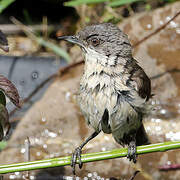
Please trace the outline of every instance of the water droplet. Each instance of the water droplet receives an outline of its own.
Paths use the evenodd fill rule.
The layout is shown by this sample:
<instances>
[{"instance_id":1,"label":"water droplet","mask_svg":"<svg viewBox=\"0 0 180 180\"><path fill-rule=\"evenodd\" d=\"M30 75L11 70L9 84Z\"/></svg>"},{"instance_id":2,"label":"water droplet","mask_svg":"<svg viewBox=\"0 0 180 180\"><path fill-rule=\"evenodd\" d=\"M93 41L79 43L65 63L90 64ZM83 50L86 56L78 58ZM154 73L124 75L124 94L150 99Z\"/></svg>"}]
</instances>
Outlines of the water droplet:
<instances>
[{"instance_id":1,"label":"water droplet","mask_svg":"<svg viewBox=\"0 0 180 180\"><path fill-rule=\"evenodd\" d=\"M21 148L20 152L23 154L24 152L25 154L26 149L25 148Z\"/></svg>"},{"instance_id":2,"label":"water droplet","mask_svg":"<svg viewBox=\"0 0 180 180\"><path fill-rule=\"evenodd\" d=\"M65 97L66 100L69 101L70 101L71 92L70 94L70 92L66 92Z\"/></svg>"},{"instance_id":3,"label":"water droplet","mask_svg":"<svg viewBox=\"0 0 180 180\"><path fill-rule=\"evenodd\" d=\"M57 137L57 134L53 132L51 132L47 129L45 129L43 133L42 131L42 135L48 137L52 137L53 138Z\"/></svg>"},{"instance_id":4,"label":"water droplet","mask_svg":"<svg viewBox=\"0 0 180 180\"><path fill-rule=\"evenodd\" d=\"M36 154L38 156L42 155L41 154L41 152L37 151Z\"/></svg>"},{"instance_id":5,"label":"water droplet","mask_svg":"<svg viewBox=\"0 0 180 180\"><path fill-rule=\"evenodd\" d=\"M39 73L37 71L33 71L35 72L32 72L31 76L32 80L34 80L38 78L39 77Z\"/></svg>"},{"instance_id":6,"label":"water droplet","mask_svg":"<svg viewBox=\"0 0 180 180\"><path fill-rule=\"evenodd\" d=\"M98 111L96 107L95 108L94 114L95 113L97 116L98 112Z\"/></svg>"},{"instance_id":7,"label":"water droplet","mask_svg":"<svg viewBox=\"0 0 180 180\"><path fill-rule=\"evenodd\" d=\"M49 138L50 137L54 138L57 137L57 134L53 132L49 132L48 136L49 134Z\"/></svg>"},{"instance_id":8,"label":"water droplet","mask_svg":"<svg viewBox=\"0 0 180 180\"><path fill-rule=\"evenodd\" d=\"M21 172L15 172L15 174L17 177L20 173Z\"/></svg>"},{"instance_id":9,"label":"water droplet","mask_svg":"<svg viewBox=\"0 0 180 180\"><path fill-rule=\"evenodd\" d=\"M54 154L50 154L49 156L50 158L54 158Z\"/></svg>"},{"instance_id":10,"label":"water droplet","mask_svg":"<svg viewBox=\"0 0 180 180\"><path fill-rule=\"evenodd\" d=\"M159 24L162 25L164 24L163 21L159 21Z\"/></svg>"},{"instance_id":11,"label":"water droplet","mask_svg":"<svg viewBox=\"0 0 180 180\"><path fill-rule=\"evenodd\" d=\"M155 123L159 123L163 120L156 118L151 118L151 122Z\"/></svg>"},{"instance_id":12,"label":"water droplet","mask_svg":"<svg viewBox=\"0 0 180 180\"><path fill-rule=\"evenodd\" d=\"M41 120L43 123L46 122L46 118L44 117L43 116Z\"/></svg>"},{"instance_id":13,"label":"water droplet","mask_svg":"<svg viewBox=\"0 0 180 180\"><path fill-rule=\"evenodd\" d=\"M106 148L104 147L101 148L102 151L106 151Z\"/></svg>"},{"instance_id":14,"label":"water droplet","mask_svg":"<svg viewBox=\"0 0 180 180\"><path fill-rule=\"evenodd\" d=\"M155 122L155 118L151 118L151 121L154 122Z\"/></svg>"},{"instance_id":15,"label":"water droplet","mask_svg":"<svg viewBox=\"0 0 180 180\"><path fill-rule=\"evenodd\" d=\"M88 175L88 177L92 177L92 173L88 173L87 177Z\"/></svg>"},{"instance_id":16,"label":"water droplet","mask_svg":"<svg viewBox=\"0 0 180 180\"><path fill-rule=\"evenodd\" d=\"M97 175L97 172L93 172L93 176L96 177L97 177L98 173Z\"/></svg>"},{"instance_id":17,"label":"water droplet","mask_svg":"<svg viewBox=\"0 0 180 180\"><path fill-rule=\"evenodd\" d=\"M170 124L173 126L171 127L176 127L178 125L175 123Z\"/></svg>"},{"instance_id":18,"label":"water droplet","mask_svg":"<svg viewBox=\"0 0 180 180\"><path fill-rule=\"evenodd\" d=\"M178 26L178 24L173 21L172 22L171 20L170 25L172 28L177 28Z\"/></svg>"},{"instance_id":19,"label":"water droplet","mask_svg":"<svg viewBox=\"0 0 180 180\"><path fill-rule=\"evenodd\" d=\"M45 129L44 132L45 135L48 135L49 131L48 129Z\"/></svg>"},{"instance_id":20,"label":"water droplet","mask_svg":"<svg viewBox=\"0 0 180 180\"><path fill-rule=\"evenodd\" d=\"M148 131L151 131L151 129L149 125L148 127L146 127L147 132Z\"/></svg>"},{"instance_id":21,"label":"water droplet","mask_svg":"<svg viewBox=\"0 0 180 180\"><path fill-rule=\"evenodd\" d=\"M162 128L159 126L157 126L155 127L156 131L160 131Z\"/></svg>"},{"instance_id":22,"label":"water droplet","mask_svg":"<svg viewBox=\"0 0 180 180\"><path fill-rule=\"evenodd\" d=\"M180 140L180 132L175 133L171 131L168 133L166 133L166 138L172 140L170 141L175 141L178 140L176 141Z\"/></svg>"},{"instance_id":23,"label":"water droplet","mask_svg":"<svg viewBox=\"0 0 180 180\"><path fill-rule=\"evenodd\" d=\"M180 132L176 132L175 134L174 132L173 140L175 141L179 141L180 139Z\"/></svg>"},{"instance_id":24,"label":"water droplet","mask_svg":"<svg viewBox=\"0 0 180 180\"><path fill-rule=\"evenodd\" d=\"M176 31L177 34L180 34L180 28L177 28Z\"/></svg>"},{"instance_id":25,"label":"water droplet","mask_svg":"<svg viewBox=\"0 0 180 180\"><path fill-rule=\"evenodd\" d=\"M38 144L40 140L38 138L34 138L34 142L37 144Z\"/></svg>"},{"instance_id":26,"label":"water droplet","mask_svg":"<svg viewBox=\"0 0 180 180\"><path fill-rule=\"evenodd\" d=\"M106 141L109 141L110 138L109 137L105 135L104 138Z\"/></svg>"},{"instance_id":27,"label":"water droplet","mask_svg":"<svg viewBox=\"0 0 180 180\"><path fill-rule=\"evenodd\" d=\"M46 149L47 149L47 144L43 144L43 148Z\"/></svg>"},{"instance_id":28,"label":"water droplet","mask_svg":"<svg viewBox=\"0 0 180 180\"><path fill-rule=\"evenodd\" d=\"M17 177L15 175L11 175L10 174L9 179L15 179Z\"/></svg>"},{"instance_id":29,"label":"water droplet","mask_svg":"<svg viewBox=\"0 0 180 180\"><path fill-rule=\"evenodd\" d=\"M166 21L168 21L172 18L169 16L168 16L166 17Z\"/></svg>"},{"instance_id":30,"label":"water droplet","mask_svg":"<svg viewBox=\"0 0 180 180\"><path fill-rule=\"evenodd\" d=\"M34 180L35 178L35 176L30 175L30 180Z\"/></svg>"},{"instance_id":31,"label":"water droplet","mask_svg":"<svg viewBox=\"0 0 180 180\"><path fill-rule=\"evenodd\" d=\"M151 24L147 24L147 28L150 29L152 28L152 25Z\"/></svg>"},{"instance_id":32,"label":"water droplet","mask_svg":"<svg viewBox=\"0 0 180 180\"><path fill-rule=\"evenodd\" d=\"M157 123L159 123L163 120L159 119L155 119L156 124Z\"/></svg>"},{"instance_id":33,"label":"water droplet","mask_svg":"<svg viewBox=\"0 0 180 180\"><path fill-rule=\"evenodd\" d=\"M167 110L165 109L161 109L160 112L162 114L166 114Z\"/></svg>"}]
</instances>

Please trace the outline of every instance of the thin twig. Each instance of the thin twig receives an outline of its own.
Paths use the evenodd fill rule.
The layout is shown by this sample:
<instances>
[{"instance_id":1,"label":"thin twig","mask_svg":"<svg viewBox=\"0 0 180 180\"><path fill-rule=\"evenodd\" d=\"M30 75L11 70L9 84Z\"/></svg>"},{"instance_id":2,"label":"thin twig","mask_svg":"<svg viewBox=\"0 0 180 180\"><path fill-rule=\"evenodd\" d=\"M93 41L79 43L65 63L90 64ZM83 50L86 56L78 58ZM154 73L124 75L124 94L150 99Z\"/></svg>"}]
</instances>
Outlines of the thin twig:
<instances>
[{"instance_id":1,"label":"thin twig","mask_svg":"<svg viewBox=\"0 0 180 180\"><path fill-rule=\"evenodd\" d=\"M82 64L83 63L85 62L83 60L78 62L72 63L64 67L60 68L59 73L61 75L65 74L66 72L72 68L73 68Z\"/></svg>"},{"instance_id":2,"label":"thin twig","mask_svg":"<svg viewBox=\"0 0 180 180\"><path fill-rule=\"evenodd\" d=\"M25 156L25 161L28 162L30 161L30 141L28 136L25 140L24 145L25 149L24 158ZM28 170L25 175L25 179L30 180L30 173Z\"/></svg>"},{"instance_id":3,"label":"thin twig","mask_svg":"<svg viewBox=\"0 0 180 180\"><path fill-rule=\"evenodd\" d=\"M161 30L165 29L166 26L178 16L180 15L180 11L178 12L168 21L164 24L158 28L153 32L150 34L146 36L145 37L134 44L133 43L133 47L135 47L139 45L146 40L150 38L154 35L160 32Z\"/></svg>"},{"instance_id":4,"label":"thin twig","mask_svg":"<svg viewBox=\"0 0 180 180\"><path fill-rule=\"evenodd\" d=\"M169 165L165 165L161 166L158 168L160 171L164 171L175 170L179 170L180 168L180 164L173 164Z\"/></svg>"},{"instance_id":5,"label":"thin twig","mask_svg":"<svg viewBox=\"0 0 180 180\"><path fill-rule=\"evenodd\" d=\"M10 35L14 34L16 35L22 33L23 33L22 28L18 27L17 25L11 24L0 24L0 29L5 33L3 34ZM42 32L44 30L43 27L44 29L43 25L29 25L27 26L30 30L31 28L33 32L40 32L38 31ZM48 31L50 32L54 31L52 32L55 32L61 28L63 27L59 24L55 24L53 25L48 25Z\"/></svg>"},{"instance_id":6,"label":"thin twig","mask_svg":"<svg viewBox=\"0 0 180 180\"><path fill-rule=\"evenodd\" d=\"M168 70L164 72L151 77L150 78L151 80L159 78L163 76L168 73L174 73L178 72L179 74L180 70L180 69L174 68L169 70Z\"/></svg>"},{"instance_id":7,"label":"thin twig","mask_svg":"<svg viewBox=\"0 0 180 180\"><path fill-rule=\"evenodd\" d=\"M136 171L135 171L133 175L129 180L134 180L135 176L141 171L138 170Z\"/></svg>"},{"instance_id":8,"label":"thin twig","mask_svg":"<svg viewBox=\"0 0 180 180\"><path fill-rule=\"evenodd\" d=\"M27 137L24 142L25 151L24 155L25 161L28 161L29 163L30 159L30 142L29 137Z\"/></svg>"}]
</instances>

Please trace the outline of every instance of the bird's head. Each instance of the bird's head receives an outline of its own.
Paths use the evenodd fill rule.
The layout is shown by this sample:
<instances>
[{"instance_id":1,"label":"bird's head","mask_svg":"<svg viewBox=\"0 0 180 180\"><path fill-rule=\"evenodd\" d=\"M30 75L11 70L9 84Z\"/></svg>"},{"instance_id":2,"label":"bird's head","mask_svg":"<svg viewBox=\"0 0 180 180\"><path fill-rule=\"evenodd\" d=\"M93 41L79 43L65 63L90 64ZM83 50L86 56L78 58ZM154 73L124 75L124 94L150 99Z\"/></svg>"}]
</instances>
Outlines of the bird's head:
<instances>
[{"instance_id":1,"label":"bird's head","mask_svg":"<svg viewBox=\"0 0 180 180\"><path fill-rule=\"evenodd\" d=\"M62 39L78 45L79 46L80 46L84 53L86 58L86 61L95 61L103 65L114 65L118 63L120 63L121 59L125 59L131 57L132 55L132 47L128 39L127 35L122 32L119 28L114 25L110 23L104 23L95 25L88 26L86 27L75 35L73 36L62 36L58 39Z\"/></svg>"}]
</instances>

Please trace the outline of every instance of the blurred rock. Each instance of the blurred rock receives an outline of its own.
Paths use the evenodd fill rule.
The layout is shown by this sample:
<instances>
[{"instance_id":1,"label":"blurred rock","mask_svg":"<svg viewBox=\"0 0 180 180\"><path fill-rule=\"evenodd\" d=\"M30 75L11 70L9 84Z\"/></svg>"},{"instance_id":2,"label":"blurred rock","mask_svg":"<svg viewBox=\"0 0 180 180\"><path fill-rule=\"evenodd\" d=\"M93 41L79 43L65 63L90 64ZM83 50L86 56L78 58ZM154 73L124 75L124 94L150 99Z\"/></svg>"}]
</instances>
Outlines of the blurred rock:
<instances>
[{"instance_id":1,"label":"blurred rock","mask_svg":"<svg viewBox=\"0 0 180 180\"><path fill-rule=\"evenodd\" d=\"M45 158L70 155L75 148L89 135L92 129L88 128L84 121L82 116L77 107L75 98L79 84L80 77L83 70L83 65L73 68L61 77L56 79L46 92L41 100L36 103L26 114L17 127L9 142L8 146L0 155L0 162L7 163L21 162L25 160L23 146L25 138L28 136L32 145L31 152L31 160L41 159ZM180 140L178 134L180 126L180 100L178 88L180 87L179 74L175 73L171 74L167 74L159 78L152 80L152 93L156 95L152 98L152 104L156 104L157 110L145 120L145 125L152 143L156 143L171 140ZM135 170L140 169L141 172L137 175L137 179L145 180L157 180L161 179L168 180L177 180L180 176L180 171L166 172L160 172L157 167L166 163L180 163L179 157L180 152L177 150L167 152L147 154L139 156L137 164L130 163L126 158L110 160L85 164L79 172L77 167L77 174L81 177L93 177L96 179L103 177L129 178L133 174ZM146 72L151 77L174 67L180 67L179 55L179 47L180 35L179 31L180 23L180 16L165 29L135 48L134 55ZM120 26L129 36L133 43L141 39L145 36L153 31L163 23L164 23L180 9L180 2L178 2L157 10L136 15L124 21ZM121 147L112 139L111 135L106 135L102 133L93 140L88 143L83 152L92 152L108 150ZM72 172L70 167L64 167L55 172L55 170L51 169L55 174L46 169L41 171L31 172L31 175L37 174L41 174L41 177L49 175L54 176L64 175L71 176Z\"/></svg>"},{"instance_id":2,"label":"blurred rock","mask_svg":"<svg viewBox=\"0 0 180 180\"><path fill-rule=\"evenodd\" d=\"M28 55L34 53L35 53L39 50L40 46L34 41L26 37L16 36L8 37L9 44L10 48L10 54L16 56L21 56Z\"/></svg>"}]
</instances>

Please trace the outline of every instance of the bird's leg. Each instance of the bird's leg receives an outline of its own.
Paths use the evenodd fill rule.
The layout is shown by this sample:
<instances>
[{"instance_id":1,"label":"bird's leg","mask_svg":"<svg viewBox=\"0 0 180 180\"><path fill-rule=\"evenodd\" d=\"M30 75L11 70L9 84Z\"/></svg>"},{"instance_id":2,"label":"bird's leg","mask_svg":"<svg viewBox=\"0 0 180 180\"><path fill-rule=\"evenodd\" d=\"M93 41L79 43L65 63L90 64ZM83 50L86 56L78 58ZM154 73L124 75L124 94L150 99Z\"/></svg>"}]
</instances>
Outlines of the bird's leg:
<instances>
[{"instance_id":1,"label":"bird's leg","mask_svg":"<svg viewBox=\"0 0 180 180\"><path fill-rule=\"evenodd\" d=\"M137 159L136 150L136 140L132 140L128 145L128 153L127 158L131 161L132 159L135 164L136 162L136 157Z\"/></svg>"},{"instance_id":2,"label":"bird's leg","mask_svg":"<svg viewBox=\"0 0 180 180\"><path fill-rule=\"evenodd\" d=\"M92 139L97 136L100 132L96 132L96 131L88 137L79 147L77 147L72 155L71 162L71 166L73 169L73 173L75 176L75 167L77 159L78 157L79 161L79 168L82 168L82 164L83 165L81 160L81 156L82 148Z\"/></svg>"}]
</instances>

